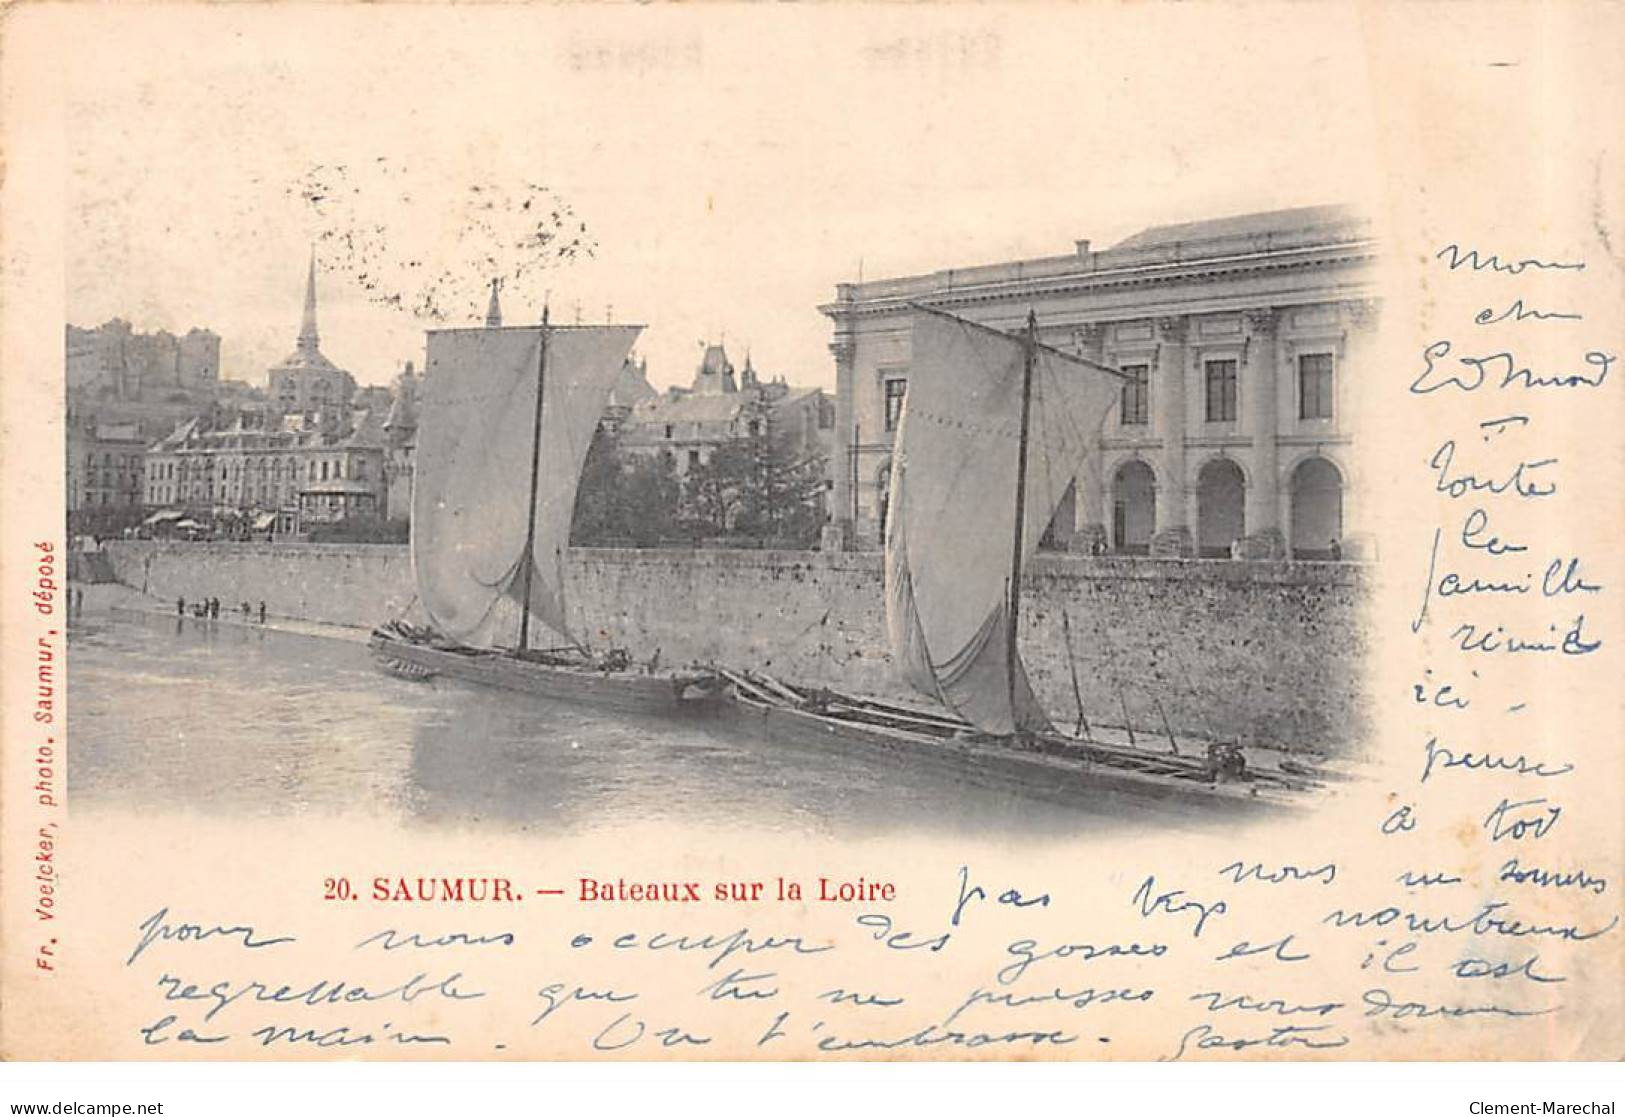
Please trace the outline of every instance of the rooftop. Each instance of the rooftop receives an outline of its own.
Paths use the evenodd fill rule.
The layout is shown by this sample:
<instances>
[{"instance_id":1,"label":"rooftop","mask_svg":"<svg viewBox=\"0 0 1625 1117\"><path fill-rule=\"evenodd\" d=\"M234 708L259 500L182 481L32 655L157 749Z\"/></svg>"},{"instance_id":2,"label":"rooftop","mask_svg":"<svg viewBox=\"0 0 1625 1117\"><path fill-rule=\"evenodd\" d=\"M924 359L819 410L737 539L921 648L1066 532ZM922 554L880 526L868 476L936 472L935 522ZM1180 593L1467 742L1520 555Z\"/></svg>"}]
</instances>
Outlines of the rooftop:
<instances>
[{"instance_id":1,"label":"rooftop","mask_svg":"<svg viewBox=\"0 0 1625 1117\"><path fill-rule=\"evenodd\" d=\"M658 396L640 401L632 408L632 421L642 423L693 422L727 422L738 416L754 400L751 394L734 392L726 394L698 394L690 393Z\"/></svg>"},{"instance_id":2,"label":"rooftop","mask_svg":"<svg viewBox=\"0 0 1625 1117\"><path fill-rule=\"evenodd\" d=\"M1354 251L1368 253L1374 248L1370 221L1348 206L1320 205L1146 227L1106 249L1094 250L1089 240L1078 240L1072 254L940 270L916 275L837 285L838 301L820 308L827 314L841 315L847 304L953 293L997 294L1000 285L1026 285L1047 280L1059 285L1125 280L1150 280L1232 262L1286 261Z\"/></svg>"},{"instance_id":3,"label":"rooftop","mask_svg":"<svg viewBox=\"0 0 1625 1117\"><path fill-rule=\"evenodd\" d=\"M1312 234L1316 231L1337 229L1354 221L1356 216L1346 206L1322 205L1263 212L1189 222L1152 226L1138 232L1113 245L1111 251L1184 245L1197 246L1208 242L1243 239L1259 243L1260 247L1289 234Z\"/></svg>"},{"instance_id":4,"label":"rooftop","mask_svg":"<svg viewBox=\"0 0 1625 1117\"><path fill-rule=\"evenodd\" d=\"M732 393L738 391L734 376L735 369L721 344L709 344L706 348L690 389L697 394Z\"/></svg>"},{"instance_id":5,"label":"rooftop","mask_svg":"<svg viewBox=\"0 0 1625 1117\"><path fill-rule=\"evenodd\" d=\"M608 401L609 406L620 406L631 407L655 395L656 391L648 382L646 374L646 365L633 362L629 357L623 364L618 373Z\"/></svg>"}]
</instances>

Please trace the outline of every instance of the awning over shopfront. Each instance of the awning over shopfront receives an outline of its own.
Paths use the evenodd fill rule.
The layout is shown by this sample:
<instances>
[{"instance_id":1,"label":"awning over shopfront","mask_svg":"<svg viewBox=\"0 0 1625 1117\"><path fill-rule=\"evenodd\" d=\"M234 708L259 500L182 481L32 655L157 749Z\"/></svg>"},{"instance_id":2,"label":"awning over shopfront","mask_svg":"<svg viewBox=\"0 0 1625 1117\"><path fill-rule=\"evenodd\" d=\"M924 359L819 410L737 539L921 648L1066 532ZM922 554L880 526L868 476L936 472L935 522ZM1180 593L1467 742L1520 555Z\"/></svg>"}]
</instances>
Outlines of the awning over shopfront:
<instances>
[{"instance_id":1,"label":"awning over shopfront","mask_svg":"<svg viewBox=\"0 0 1625 1117\"><path fill-rule=\"evenodd\" d=\"M174 509L166 509L154 513L142 522L146 525L150 525L178 520L185 514L181 511Z\"/></svg>"}]
</instances>

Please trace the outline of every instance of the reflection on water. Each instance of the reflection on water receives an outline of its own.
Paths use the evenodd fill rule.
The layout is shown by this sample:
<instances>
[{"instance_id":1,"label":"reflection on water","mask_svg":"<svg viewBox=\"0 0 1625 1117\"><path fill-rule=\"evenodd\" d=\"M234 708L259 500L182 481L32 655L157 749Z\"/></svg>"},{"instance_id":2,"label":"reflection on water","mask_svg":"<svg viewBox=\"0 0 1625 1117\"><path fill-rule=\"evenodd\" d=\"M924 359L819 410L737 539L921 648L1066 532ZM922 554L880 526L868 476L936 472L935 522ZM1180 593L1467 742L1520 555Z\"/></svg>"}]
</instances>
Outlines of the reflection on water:
<instances>
[{"instance_id":1,"label":"reflection on water","mask_svg":"<svg viewBox=\"0 0 1625 1117\"><path fill-rule=\"evenodd\" d=\"M741 823L801 833L854 835L907 830L947 834L1074 833L1104 826L1189 824L1178 808L1062 791L1051 776L979 771L957 760L892 755L860 748L816 749L763 740L728 722L639 720L446 680L408 682L376 671L365 645L205 621L122 618L85 623L72 633L69 661L70 781L75 804L206 811L226 815L363 814L434 824L584 831L635 821L695 825Z\"/></svg>"}]
</instances>

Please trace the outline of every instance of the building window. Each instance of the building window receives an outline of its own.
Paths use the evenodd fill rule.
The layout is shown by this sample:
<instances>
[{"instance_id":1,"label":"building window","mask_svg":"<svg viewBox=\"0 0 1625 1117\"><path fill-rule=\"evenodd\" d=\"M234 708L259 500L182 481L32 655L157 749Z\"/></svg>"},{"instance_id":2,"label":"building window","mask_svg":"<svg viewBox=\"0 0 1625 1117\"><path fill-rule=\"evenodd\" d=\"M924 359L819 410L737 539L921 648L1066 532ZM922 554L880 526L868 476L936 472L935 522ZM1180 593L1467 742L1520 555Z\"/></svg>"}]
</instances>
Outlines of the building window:
<instances>
[{"instance_id":1,"label":"building window","mask_svg":"<svg viewBox=\"0 0 1625 1117\"><path fill-rule=\"evenodd\" d=\"M1144 364L1123 365L1121 370L1129 378L1121 385L1120 416L1121 425L1128 426L1133 425L1140 426L1148 424L1148 365Z\"/></svg>"},{"instance_id":2,"label":"building window","mask_svg":"<svg viewBox=\"0 0 1625 1117\"><path fill-rule=\"evenodd\" d=\"M673 438L674 432L674 425L669 423L664 425L664 437L669 440Z\"/></svg>"},{"instance_id":3,"label":"building window","mask_svg":"<svg viewBox=\"0 0 1625 1117\"><path fill-rule=\"evenodd\" d=\"M1330 353L1318 353L1299 355L1299 419L1331 419L1333 414L1333 359Z\"/></svg>"},{"instance_id":4,"label":"building window","mask_svg":"<svg viewBox=\"0 0 1625 1117\"><path fill-rule=\"evenodd\" d=\"M905 378L889 378L884 381L884 428L888 433L896 429L902 414L906 392L907 382Z\"/></svg>"},{"instance_id":5,"label":"building window","mask_svg":"<svg viewBox=\"0 0 1625 1117\"><path fill-rule=\"evenodd\" d=\"M1233 422L1236 418L1237 388L1237 361L1233 359L1218 359L1205 361L1206 397L1206 421L1211 422Z\"/></svg>"},{"instance_id":6,"label":"building window","mask_svg":"<svg viewBox=\"0 0 1625 1117\"><path fill-rule=\"evenodd\" d=\"M687 453L687 463L689 469L694 469L700 465L700 452L696 449L690 449Z\"/></svg>"}]
</instances>

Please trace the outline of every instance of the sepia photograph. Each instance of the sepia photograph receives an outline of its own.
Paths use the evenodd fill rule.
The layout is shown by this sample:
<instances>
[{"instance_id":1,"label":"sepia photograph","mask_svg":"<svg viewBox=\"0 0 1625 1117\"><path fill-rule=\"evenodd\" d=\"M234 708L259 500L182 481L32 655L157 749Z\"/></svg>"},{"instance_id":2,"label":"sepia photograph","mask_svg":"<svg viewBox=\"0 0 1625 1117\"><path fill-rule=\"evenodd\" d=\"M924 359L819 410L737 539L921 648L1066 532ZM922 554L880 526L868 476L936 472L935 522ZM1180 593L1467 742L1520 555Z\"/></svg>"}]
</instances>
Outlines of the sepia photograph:
<instances>
[{"instance_id":1,"label":"sepia photograph","mask_svg":"<svg viewBox=\"0 0 1625 1117\"><path fill-rule=\"evenodd\" d=\"M1607 5L1416 6L1190 5L50 6L13 9L4 29L6 531L4 1056L9 1060L1094 1060L1160 1062L1614 1059L1621 1039L1619 599L1621 195L1618 77L1574 78L1621 24Z\"/></svg>"},{"instance_id":2,"label":"sepia photograph","mask_svg":"<svg viewBox=\"0 0 1625 1117\"><path fill-rule=\"evenodd\" d=\"M1081 213L987 216L974 240L1015 257L989 260L926 233L741 264L734 247L768 212L668 237L697 247L692 290L649 295L648 263L626 247L651 233L588 188L568 197L537 183L581 174L554 154L501 161L505 178L430 177L392 152L312 165L261 158L233 191L257 204L202 234L252 246L235 260L249 304L208 292L195 313L141 271L108 276L106 238L163 252L175 218L163 207L122 209L127 183L97 172L109 149L84 135L73 201L86 243L67 256L69 289L87 311L66 333L66 527L75 579L75 732L86 767L79 794L142 807L146 795L250 797L272 812L355 798L351 765L300 762L322 738L363 744L377 808L411 819L694 818L691 794L719 781L749 791L760 821L817 830L997 825L1059 833L1171 816L1188 823L1277 807L1304 807L1357 770L1363 736L1362 601L1374 550L1357 485L1361 394L1376 328L1378 243L1370 218L1320 185L1258 181L1241 193L1261 206L1294 194L1320 202L1237 214L1189 184L1110 240L1045 241L1049 226L1103 223ZM904 68L998 67L999 39L961 32L902 45ZM132 781L128 748L207 749L211 774ZM202 254L165 262L179 289L206 291L219 261ZM852 225L870 204L860 196L787 219ZM638 175L686 182L685 153L663 153ZM568 66L622 66L620 45L566 54ZM711 142L783 150L777 126ZM540 106L510 107L531 130L565 125ZM656 55L686 89L696 59ZM887 257L926 264L915 274L874 274ZM1321 112L1350 128L1353 106L1326 97ZM641 107L598 104L617 124ZM131 705L156 719L131 734Z\"/></svg>"}]
</instances>

